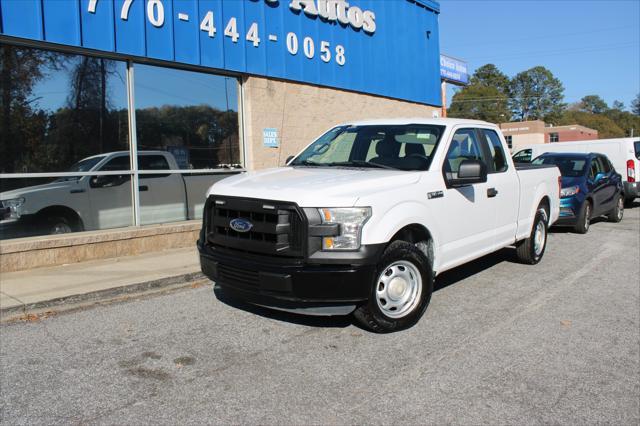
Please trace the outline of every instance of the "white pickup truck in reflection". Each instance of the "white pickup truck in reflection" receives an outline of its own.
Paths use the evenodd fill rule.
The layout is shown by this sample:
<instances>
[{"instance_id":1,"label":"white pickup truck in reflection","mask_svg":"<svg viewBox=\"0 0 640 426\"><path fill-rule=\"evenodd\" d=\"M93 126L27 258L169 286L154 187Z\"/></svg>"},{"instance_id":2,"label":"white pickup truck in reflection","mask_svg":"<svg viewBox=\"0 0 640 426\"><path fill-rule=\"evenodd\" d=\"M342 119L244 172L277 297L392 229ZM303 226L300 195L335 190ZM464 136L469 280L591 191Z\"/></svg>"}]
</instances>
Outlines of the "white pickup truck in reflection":
<instances>
[{"instance_id":1,"label":"white pickup truck in reflection","mask_svg":"<svg viewBox=\"0 0 640 426\"><path fill-rule=\"evenodd\" d=\"M2 239L41 234L57 234L87 230L94 230L129 226L133 225L132 192L129 152L123 151L97 155L83 159L71 167L70 172L88 172L123 171L123 174L97 176L65 177L46 184L21 188L0 193L0 232ZM140 216L142 224L163 223L201 218L207 189L218 180L239 172L232 169L225 173L188 175L167 172L180 169L173 155L165 151L139 151L138 156L138 168L142 171L158 171L158 174L139 174Z\"/></svg>"}]
</instances>

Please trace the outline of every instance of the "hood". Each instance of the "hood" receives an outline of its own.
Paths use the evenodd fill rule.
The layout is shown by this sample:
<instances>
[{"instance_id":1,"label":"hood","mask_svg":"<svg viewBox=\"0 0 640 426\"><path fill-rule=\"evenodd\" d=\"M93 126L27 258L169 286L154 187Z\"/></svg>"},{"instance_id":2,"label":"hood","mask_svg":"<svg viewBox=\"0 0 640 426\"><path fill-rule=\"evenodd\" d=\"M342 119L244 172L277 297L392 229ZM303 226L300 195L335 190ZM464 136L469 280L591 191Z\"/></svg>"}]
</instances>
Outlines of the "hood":
<instances>
[{"instance_id":1,"label":"hood","mask_svg":"<svg viewBox=\"0 0 640 426\"><path fill-rule=\"evenodd\" d=\"M581 186L585 178L581 177L568 177L562 176L561 181L562 188L565 188L573 186Z\"/></svg>"},{"instance_id":2,"label":"hood","mask_svg":"<svg viewBox=\"0 0 640 426\"><path fill-rule=\"evenodd\" d=\"M47 192L55 190L69 190L69 188L78 184L78 181L61 181L57 182L53 182L45 184L21 188L0 193L0 200L5 200L36 195L38 193L45 191Z\"/></svg>"},{"instance_id":3,"label":"hood","mask_svg":"<svg viewBox=\"0 0 640 426\"><path fill-rule=\"evenodd\" d=\"M209 190L208 195L212 194L294 202L303 207L346 207L355 205L358 199L372 193L393 189L402 186L416 183L420 178L421 172L413 172L390 170L348 168L331 167L284 167L280 168L249 172L224 179L213 185Z\"/></svg>"}]
</instances>

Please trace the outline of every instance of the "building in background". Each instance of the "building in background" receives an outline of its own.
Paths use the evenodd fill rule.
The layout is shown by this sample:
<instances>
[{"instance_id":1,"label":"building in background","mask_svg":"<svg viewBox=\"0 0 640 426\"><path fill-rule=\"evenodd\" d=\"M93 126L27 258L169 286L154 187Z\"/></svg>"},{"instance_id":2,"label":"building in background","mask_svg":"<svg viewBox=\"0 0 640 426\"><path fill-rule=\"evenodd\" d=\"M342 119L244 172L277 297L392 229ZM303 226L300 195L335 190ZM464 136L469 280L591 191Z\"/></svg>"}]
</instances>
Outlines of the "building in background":
<instances>
[{"instance_id":1,"label":"building in background","mask_svg":"<svg viewBox=\"0 0 640 426\"><path fill-rule=\"evenodd\" d=\"M559 142L590 140L598 139L598 131L580 125L552 126L540 120L530 121L502 123L499 125L510 149L514 152L521 147L529 145Z\"/></svg>"},{"instance_id":2,"label":"building in background","mask_svg":"<svg viewBox=\"0 0 640 426\"><path fill-rule=\"evenodd\" d=\"M432 117L441 110L438 2L431 0L402 0L383 2L372 0L328 1L262 0L0 0L0 111L0 239L5 241L21 232L2 232L5 225L33 235L134 227L180 222L201 218L206 188L223 177L246 170L278 166L332 126L344 122L368 118L409 116ZM175 188L167 184L175 176Z\"/></svg>"}]
</instances>

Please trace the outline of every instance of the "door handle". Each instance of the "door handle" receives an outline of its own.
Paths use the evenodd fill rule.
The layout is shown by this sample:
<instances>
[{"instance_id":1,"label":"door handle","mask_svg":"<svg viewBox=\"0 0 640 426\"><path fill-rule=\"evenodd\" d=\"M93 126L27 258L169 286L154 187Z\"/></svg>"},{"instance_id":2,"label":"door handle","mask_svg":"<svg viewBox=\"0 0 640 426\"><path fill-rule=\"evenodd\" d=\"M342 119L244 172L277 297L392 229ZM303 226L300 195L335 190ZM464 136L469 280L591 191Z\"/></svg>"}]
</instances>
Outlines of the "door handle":
<instances>
[{"instance_id":1,"label":"door handle","mask_svg":"<svg viewBox=\"0 0 640 426\"><path fill-rule=\"evenodd\" d=\"M74 189L70 190L71 195L72 194L83 193L85 192L85 189Z\"/></svg>"},{"instance_id":2,"label":"door handle","mask_svg":"<svg viewBox=\"0 0 640 426\"><path fill-rule=\"evenodd\" d=\"M498 191L494 188L488 188L487 190L487 194L488 198L492 198L497 196L498 195Z\"/></svg>"},{"instance_id":3,"label":"door handle","mask_svg":"<svg viewBox=\"0 0 640 426\"><path fill-rule=\"evenodd\" d=\"M149 189L147 185L143 185L139 186L139 191L144 192L144 191L148 191Z\"/></svg>"}]
</instances>

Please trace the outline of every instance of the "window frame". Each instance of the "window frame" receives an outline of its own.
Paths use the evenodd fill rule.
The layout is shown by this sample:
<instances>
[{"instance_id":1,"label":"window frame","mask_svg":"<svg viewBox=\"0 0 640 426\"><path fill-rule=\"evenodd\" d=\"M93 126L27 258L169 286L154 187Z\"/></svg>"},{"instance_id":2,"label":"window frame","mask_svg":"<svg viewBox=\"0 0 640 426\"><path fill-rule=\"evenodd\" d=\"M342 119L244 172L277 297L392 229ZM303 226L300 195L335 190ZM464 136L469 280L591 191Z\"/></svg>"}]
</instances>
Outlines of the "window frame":
<instances>
[{"instance_id":1,"label":"window frame","mask_svg":"<svg viewBox=\"0 0 640 426\"><path fill-rule=\"evenodd\" d=\"M492 159L491 164L487 164L487 174L498 174L505 173L509 171L509 164L505 150L499 135L494 129L482 128L478 130L480 130L485 139L486 145L490 155L488 156ZM499 146L501 151L503 155L505 166L504 170L495 170L495 161L491 152L491 147L493 144L488 135L488 132L493 132L496 136L500 142Z\"/></svg>"},{"instance_id":2,"label":"window frame","mask_svg":"<svg viewBox=\"0 0 640 426\"><path fill-rule=\"evenodd\" d=\"M180 169L162 170L168 175L172 174L189 175L210 175L242 173L246 171L247 157L244 115L244 89L243 80L240 73L214 71L205 67L194 65L171 63L150 58L132 60L124 55L116 53L87 51L86 49L71 46L53 45L47 42L14 40L8 39L0 35L0 44L6 46L14 48L39 49L44 51L75 55L119 61L125 63L125 79L127 106L128 128L128 151L124 152L130 159L130 168L126 170L112 171L102 171L98 170L82 172L45 172L23 173L0 173L0 179L51 178L62 178L75 177L79 178L98 176L112 176L127 175L131 176L132 209L133 215L132 224L137 227L141 226L140 206L139 178L158 177L158 170L139 170L138 166L137 135L135 97L134 87L135 83L135 65L150 65L165 68L202 73L234 79L236 83L237 99L239 159L242 167L229 169Z\"/></svg>"},{"instance_id":3,"label":"window frame","mask_svg":"<svg viewBox=\"0 0 640 426\"><path fill-rule=\"evenodd\" d=\"M487 143L481 130L481 128L473 127L453 127L446 150L443 155L443 158L441 166L442 177L446 183L448 181L447 174L445 167L448 161L448 155L455 137L460 131L471 131L475 136L476 140L480 146L479 146L481 158L488 170L489 167L487 162L487 158L490 158L490 151L486 143ZM453 174L453 171L449 172Z\"/></svg>"}]
</instances>

